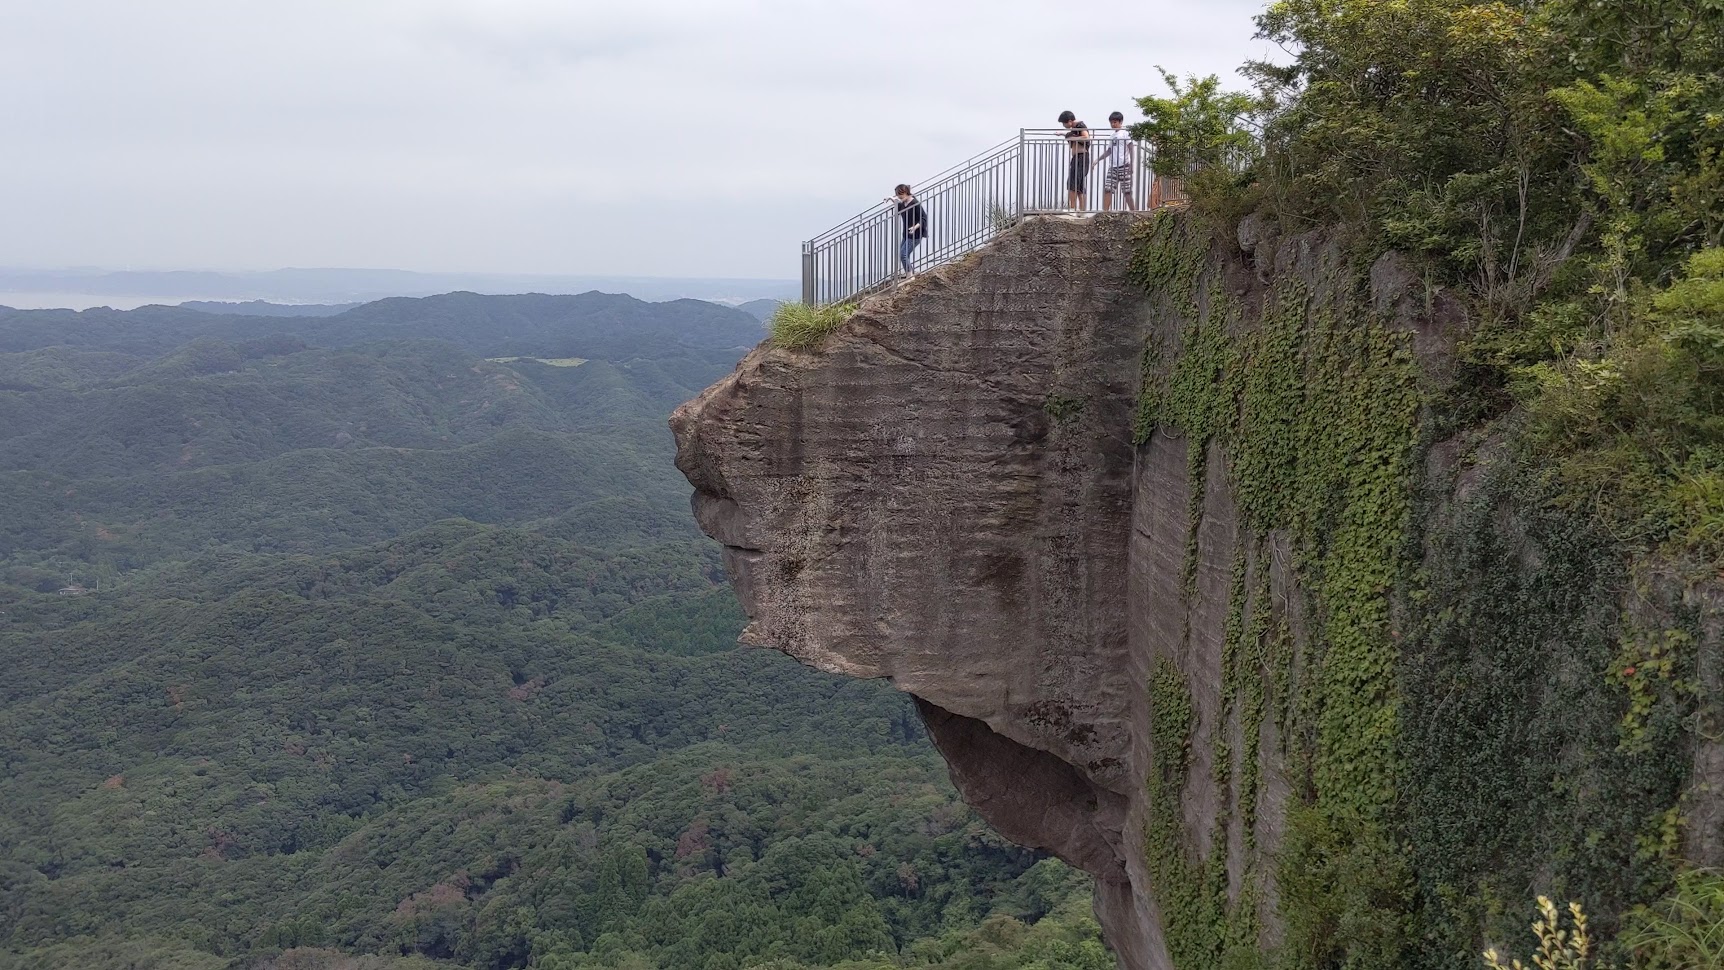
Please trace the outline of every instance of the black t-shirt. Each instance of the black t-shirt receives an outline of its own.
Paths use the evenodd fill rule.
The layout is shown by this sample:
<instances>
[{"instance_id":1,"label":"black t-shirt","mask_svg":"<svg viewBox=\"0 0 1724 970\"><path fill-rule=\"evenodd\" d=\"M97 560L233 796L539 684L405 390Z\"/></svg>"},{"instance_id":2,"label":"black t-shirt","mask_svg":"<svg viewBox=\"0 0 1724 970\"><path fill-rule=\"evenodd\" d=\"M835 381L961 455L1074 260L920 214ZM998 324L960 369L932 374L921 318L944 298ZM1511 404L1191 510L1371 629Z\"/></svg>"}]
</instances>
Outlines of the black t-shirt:
<instances>
[{"instance_id":1,"label":"black t-shirt","mask_svg":"<svg viewBox=\"0 0 1724 970\"><path fill-rule=\"evenodd\" d=\"M1065 135L1075 154L1088 154L1088 142L1081 141L1087 133L1087 126L1081 121L1075 121L1072 127L1068 129Z\"/></svg>"},{"instance_id":2,"label":"black t-shirt","mask_svg":"<svg viewBox=\"0 0 1724 970\"><path fill-rule=\"evenodd\" d=\"M925 213L920 201L913 197L907 201L901 200L897 201L897 208L903 224L905 238L918 239L925 238L929 232Z\"/></svg>"}]
</instances>

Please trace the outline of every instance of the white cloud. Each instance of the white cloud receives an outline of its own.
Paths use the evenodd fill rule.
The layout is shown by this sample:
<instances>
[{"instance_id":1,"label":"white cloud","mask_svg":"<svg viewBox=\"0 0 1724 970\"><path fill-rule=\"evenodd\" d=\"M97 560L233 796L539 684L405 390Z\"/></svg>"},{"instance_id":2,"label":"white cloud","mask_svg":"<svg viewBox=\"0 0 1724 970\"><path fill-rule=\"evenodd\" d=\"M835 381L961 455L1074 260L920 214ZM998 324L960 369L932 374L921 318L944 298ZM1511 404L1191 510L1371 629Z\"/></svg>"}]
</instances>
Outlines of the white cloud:
<instances>
[{"instance_id":1,"label":"white cloud","mask_svg":"<svg viewBox=\"0 0 1724 970\"><path fill-rule=\"evenodd\" d=\"M1028 126L1048 126L1064 107L1096 120L1158 85L1154 68L1224 74L1262 48L1249 40L1257 0L1076 5L1049 0L604 0L57 0L0 0L0 218L0 264L266 268L283 265L345 265L457 270L675 275L793 276L798 242L877 199L890 184L931 174Z\"/></svg>"}]
</instances>

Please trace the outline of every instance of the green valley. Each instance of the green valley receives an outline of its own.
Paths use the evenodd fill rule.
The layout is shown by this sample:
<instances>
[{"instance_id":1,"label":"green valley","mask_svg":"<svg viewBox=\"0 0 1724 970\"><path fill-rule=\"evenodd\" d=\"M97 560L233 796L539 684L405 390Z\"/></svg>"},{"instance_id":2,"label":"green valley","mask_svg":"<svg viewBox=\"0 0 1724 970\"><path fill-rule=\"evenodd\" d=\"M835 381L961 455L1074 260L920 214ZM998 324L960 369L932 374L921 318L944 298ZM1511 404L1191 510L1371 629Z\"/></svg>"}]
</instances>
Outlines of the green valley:
<instances>
[{"instance_id":1,"label":"green valley","mask_svg":"<svg viewBox=\"0 0 1724 970\"><path fill-rule=\"evenodd\" d=\"M576 968L1111 967L1089 913L1086 878L998 838L958 801L909 701L884 685L835 680L773 653L735 647L742 619L714 549L694 528L663 420L672 406L720 375L763 333L755 317L704 303L647 304L621 297L449 297L386 301L326 317L234 317L156 307L130 312L0 311L0 687L0 967L96 970L287 970Z\"/></svg>"}]
</instances>

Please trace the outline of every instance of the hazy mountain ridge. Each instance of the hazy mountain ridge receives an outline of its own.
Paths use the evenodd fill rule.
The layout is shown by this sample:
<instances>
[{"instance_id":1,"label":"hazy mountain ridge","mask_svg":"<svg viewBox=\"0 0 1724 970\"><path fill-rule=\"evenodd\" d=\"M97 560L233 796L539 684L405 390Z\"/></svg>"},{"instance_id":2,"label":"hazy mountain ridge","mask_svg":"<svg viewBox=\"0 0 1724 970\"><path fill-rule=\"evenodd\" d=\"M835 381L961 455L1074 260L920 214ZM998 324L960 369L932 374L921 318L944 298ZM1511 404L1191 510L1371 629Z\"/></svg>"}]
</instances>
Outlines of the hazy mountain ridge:
<instances>
[{"instance_id":1,"label":"hazy mountain ridge","mask_svg":"<svg viewBox=\"0 0 1724 970\"><path fill-rule=\"evenodd\" d=\"M54 347L69 347L156 355L202 336L237 342L282 335L296 336L312 344L332 348L378 340L410 337L444 339L484 356L595 357L666 356L675 348L740 349L753 346L765 335L758 319L738 310L690 298L651 304L631 297L594 291L572 296L536 294L486 296L470 292L454 292L431 297L383 299L328 317L264 317L156 306L127 310L21 310L0 307L0 354Z\"/></svg>"},{"instance_id":2,"label":"hazy mountain ridge","mask_svg":"<svg viewBox=\"0 0 1724 970\"><path fill-rule=\"evenodd\" d=\"M260 316L328 316L337 314L361 305L360 303L276 303L263 300L233 301L204 301L195 300L178 303L177 307L205 312Z\"/></svg>"},{"instance_id":3,"label":"hazy mountain ridge","mask_svg":"<svg viewBox=\"0 0 1724 970\"><path fill-rule=\"evenodd\" d=\"M490 273L447 273L355 268L313 268L260 271L33 269L0 267L0 303L42 297L100 302L175 303L215 303L232 302L313 305L354 304L395 296L420 297L462 290L493 294L534 292L572 294L596 290L630 294L643 300L696 299L738 303L759 298L792 298L799 288L792 280ZM31 302L34 306L72 304Z\"/></svg>"}]
</instances>

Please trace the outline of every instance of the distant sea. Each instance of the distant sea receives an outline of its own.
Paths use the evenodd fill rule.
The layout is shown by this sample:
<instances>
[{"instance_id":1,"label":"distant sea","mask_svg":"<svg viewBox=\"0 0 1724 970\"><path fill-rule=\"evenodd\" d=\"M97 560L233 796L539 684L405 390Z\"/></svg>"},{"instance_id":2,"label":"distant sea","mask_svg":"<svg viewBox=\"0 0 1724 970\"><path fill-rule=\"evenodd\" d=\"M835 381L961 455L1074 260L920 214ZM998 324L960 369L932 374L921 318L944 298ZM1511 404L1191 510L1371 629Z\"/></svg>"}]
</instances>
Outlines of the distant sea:
<instances>
[{"instance_id":1,"label":"distant sea","mask_svg":"<svg viewBox=\"0 0 1724 970\"><path fill-rule=\"evenodd\" d=\"M80 310L103 306L119 310L127 310L146 305L175 305L191 302L245 302L222 297L171 295L158 295L61 292L12 292L0 291L0 305L17 309L69 309ZM322 304L297 304L316 307Z\"/></svg>"}]
</instances>

